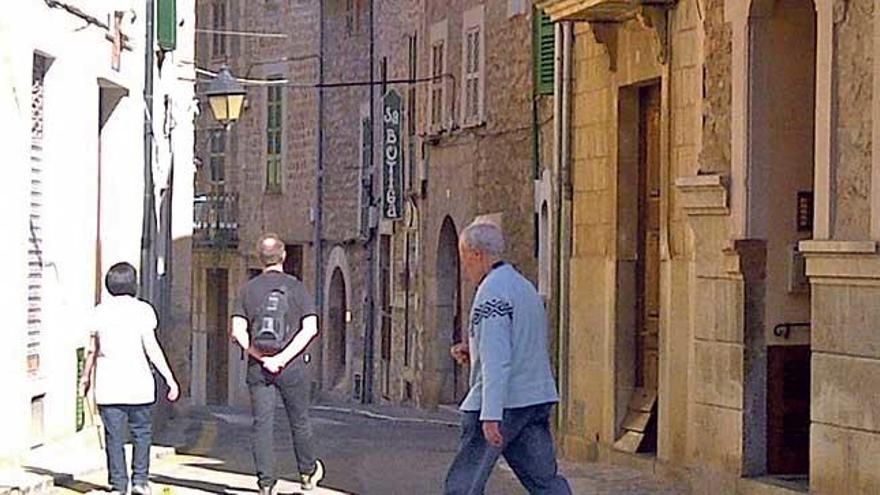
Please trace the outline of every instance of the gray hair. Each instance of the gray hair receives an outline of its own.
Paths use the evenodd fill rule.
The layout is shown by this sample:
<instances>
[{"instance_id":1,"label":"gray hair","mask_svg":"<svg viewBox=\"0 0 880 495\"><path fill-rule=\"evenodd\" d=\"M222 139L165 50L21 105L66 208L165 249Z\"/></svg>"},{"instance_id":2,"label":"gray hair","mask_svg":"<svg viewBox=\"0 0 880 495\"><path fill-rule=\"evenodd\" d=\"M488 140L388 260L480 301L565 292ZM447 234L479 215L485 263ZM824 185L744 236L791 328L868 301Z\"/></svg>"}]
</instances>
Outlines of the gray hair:
<instances>
[{"instance_id":1,"label":"gray hair","mask_svg":"<svg viewBox=\"0 0 880 495\"><path fill-rule=\"evenodd\" d=\"M460 237L462 244L468 248L476 250L490 256L500 257L503 256L505 249L505 242L502 230L498 225L488 222L476 222L471 224L462 231Z\"/></svg>"}]
</instances>

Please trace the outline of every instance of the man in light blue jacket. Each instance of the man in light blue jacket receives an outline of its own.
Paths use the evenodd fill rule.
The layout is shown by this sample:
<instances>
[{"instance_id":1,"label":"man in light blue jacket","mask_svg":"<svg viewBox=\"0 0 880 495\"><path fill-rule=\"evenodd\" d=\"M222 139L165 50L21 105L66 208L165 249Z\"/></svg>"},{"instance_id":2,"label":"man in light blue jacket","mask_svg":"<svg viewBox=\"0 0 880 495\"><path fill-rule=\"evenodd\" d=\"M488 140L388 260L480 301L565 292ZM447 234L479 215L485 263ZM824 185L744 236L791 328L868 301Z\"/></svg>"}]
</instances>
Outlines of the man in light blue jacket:
<instances>
[{"instance_id":1,"label":"man in light blue jacket","mask_svg":"<svg viewBox=\"0 0 880 495\"><path fill-rule=\"evenodd\" d=\"M460 407L464 415L461 447L447 475L445 489L447 495L481 495L499 455L503 455L521 482L531 494L572 494L569 484L558 472L549 420L552 407L559 400L549 360L546 316L542 300L531 282L503 260L504 240L500 227L491 223L473 223L462 232L459 242L460 261L466 276L478 286L470 317L469 343L458 343L452 350L453 357L461 364L470 363L470 390Z\"/></svg>"}]
</instances>

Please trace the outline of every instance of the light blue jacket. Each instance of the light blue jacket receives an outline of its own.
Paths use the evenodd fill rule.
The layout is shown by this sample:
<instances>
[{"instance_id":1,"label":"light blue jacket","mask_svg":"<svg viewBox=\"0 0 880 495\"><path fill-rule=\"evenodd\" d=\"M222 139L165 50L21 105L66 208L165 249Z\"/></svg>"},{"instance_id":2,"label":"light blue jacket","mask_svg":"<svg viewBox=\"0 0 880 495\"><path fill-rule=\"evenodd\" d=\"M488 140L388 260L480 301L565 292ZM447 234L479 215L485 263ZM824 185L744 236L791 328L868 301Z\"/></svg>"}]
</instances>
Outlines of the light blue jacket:
<instances>
[{"instance_id":1,"label":"light blue jacket","mask_svg":"<svg viewBox=\"0 0 880 495\"><path fill-rule=\"evenodd\" d=\"M549 359L547 321L544 305L533 284L507 263L492 269L479 285L472 308L470 318L469 343L471 364L469 393L460 406L461 411L480 411L480 419L484 421L503 420L503 409L558 402L559 398Z\"/></svg>"}]
</instances>

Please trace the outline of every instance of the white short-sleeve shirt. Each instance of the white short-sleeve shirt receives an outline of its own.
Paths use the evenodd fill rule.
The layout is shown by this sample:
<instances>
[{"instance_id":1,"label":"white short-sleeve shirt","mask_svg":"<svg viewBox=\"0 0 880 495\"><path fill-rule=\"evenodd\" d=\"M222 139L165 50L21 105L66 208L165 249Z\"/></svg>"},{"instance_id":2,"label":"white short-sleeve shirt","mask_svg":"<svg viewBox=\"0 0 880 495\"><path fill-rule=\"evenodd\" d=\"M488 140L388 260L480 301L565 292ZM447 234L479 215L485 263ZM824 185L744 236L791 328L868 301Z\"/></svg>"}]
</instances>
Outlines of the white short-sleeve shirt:
<instances>
[{"instance_id":1,"label":"white short-sleeve shirt","mask_svg":"<svg viewBox=\"0 0 880 495\"><path fill-rule=\"evenodd\" d=\"M155 381L144 348L144 338L154 332L157 325L157 319L153 307L147 303L130 296L114 296L96 306L94 310L92 327L99 339L99 351L96 363L95 392L96 404L147 404L155 401Z\"/></svg>"}]
</instances>

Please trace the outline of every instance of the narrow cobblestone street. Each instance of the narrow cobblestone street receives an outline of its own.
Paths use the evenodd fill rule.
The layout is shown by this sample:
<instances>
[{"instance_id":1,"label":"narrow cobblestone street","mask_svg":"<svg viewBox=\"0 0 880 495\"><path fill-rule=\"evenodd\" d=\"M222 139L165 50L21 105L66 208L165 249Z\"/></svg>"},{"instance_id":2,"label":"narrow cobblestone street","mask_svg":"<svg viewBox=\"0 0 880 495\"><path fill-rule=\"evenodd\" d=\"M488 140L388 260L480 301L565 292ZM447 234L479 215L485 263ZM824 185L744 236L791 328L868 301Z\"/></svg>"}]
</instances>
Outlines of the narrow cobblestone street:
<instances>
[{"instance_id":1,"label":"narrow cobblestone street","mask_svg":"<svg viewBox=\"0 0 880 495\"><path fill-rule=\"evenodd\" d=\"M446 469L457 447L458 430L454 423L437 415L400 416L401 409L348 410L344 408L317 406L313 414L313 425L319 441L319 455L326 461L328 472L322 489L314 491L315 495L337 493L376 494L439 494ZM249 431L250 417L247 409L213 408L192 410L186 417L175 418L156 440L157 445L176 447L176 452L158 456L153 462L151 471L154 494L215 493L239 494L255 492L255 480L252 474ZM629 469L602 464L574 465L565 463L562 467L577 494L672 494L685 492L672 485ZM72 494L104 489L106 474L102 469L67 479L56 479L56 494ZM495 471L486 493L490 495L519 495L525 493L505 464L501 464ZM287 430L280 429L276 431L278 468L284 479L293 480L295 475ZM280 486L280 494L299 494L299 485L286 480ZM286 424L280 414L276 419L276 425Z\"/></svg>"}]
</instances>

